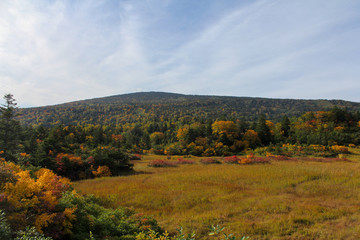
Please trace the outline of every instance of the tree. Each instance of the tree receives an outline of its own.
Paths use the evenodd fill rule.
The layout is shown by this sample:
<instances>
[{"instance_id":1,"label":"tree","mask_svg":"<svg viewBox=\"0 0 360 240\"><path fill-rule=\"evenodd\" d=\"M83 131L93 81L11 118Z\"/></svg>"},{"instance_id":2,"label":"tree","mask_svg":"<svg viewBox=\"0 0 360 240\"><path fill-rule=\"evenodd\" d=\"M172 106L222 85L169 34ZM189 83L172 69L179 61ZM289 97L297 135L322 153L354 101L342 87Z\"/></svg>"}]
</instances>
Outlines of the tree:
<instances>
[{"instance_id":1,"label":"tree","mask_svg":"<svg viewBox=\"0 0 360 240\"><path fill-rule=\"evenodd\" d=\"M162 144L165 138L165 137L164 133L160 132L154 132L150 135L150 139L151 143L153 146L156 145Z\"/></svg>"},{"instance_id":2,"label":"tree","mask_svg":"<svg viewBox=\"0 0 360 240\"><path fill-rule=\"evenodd\" d=\"M15 155L20 138L21 128L19 122L15 120L16 114L16 106L17 104L14 99L12 94L6 94L4 97L6 103L0 107L0 150L4 151L4 156L6 159L14 161L15 159L14 155Z\"/></svg>"},{"instance_id":3,"label":"tree","mask_svg":"<svg viewBox=\"0 0 360 240\"><path fill-rule=\"evenodd\" d=\"M237 137L238 133L238 129L236 124L232 121L215 121L212 125L213 134L217 136L222 136L220 135L225 134L227 138L233 140Z\"/></svg>"},{"instance_id":4,"label":"tree","mask_svg":"<svg viewBox=\"0 0 360 240\"><path fill-rule=\"evenodd\" d=\"M261 115L257 123L256 128L256 132L257 132L260 139L263 145L268 145L272 140L272 136L269 128L266 123L265 116L263 115Z\"/></svg>"},{"instance_id":5,"label":"tree","mask_svg":"<svg viewBox=\"0 0 360 240\"><path fill-rule=\"evenodd\" d=\"M281 131L282 131L284 136L287 137L289 137L290 133L290 125L291 123L288 117L285 115L282 120L281 125Z\"/></svg>"},{"instance_id":6,"label":"tree","mask_svg":"<svg viewBox=\"0 0 360 240\"><path fill-rule=\"evenodd\" d=\"M243 137L245 144L246 147L254 148L259 144L260 140L257 132L251 129L247 130ZM246 146L247 145L249 146Z\"/></svg>"}]
</instances>

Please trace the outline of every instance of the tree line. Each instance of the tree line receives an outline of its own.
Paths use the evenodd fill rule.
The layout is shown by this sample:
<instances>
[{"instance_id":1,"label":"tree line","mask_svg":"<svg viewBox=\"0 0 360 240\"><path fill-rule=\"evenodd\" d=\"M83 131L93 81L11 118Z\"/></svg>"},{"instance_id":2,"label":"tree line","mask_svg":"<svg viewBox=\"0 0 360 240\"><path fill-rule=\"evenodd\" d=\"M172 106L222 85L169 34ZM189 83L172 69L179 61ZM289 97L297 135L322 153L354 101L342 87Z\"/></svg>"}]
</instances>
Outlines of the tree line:
<instances>
[{"instance_id":1,"label":"tree line","mask_svg":"<svg viewBox=\"0 0 360 240\"><path fill-rule=\"evenodd\" d=\"M172 155L221 156L241 154L247 151L269 146L281 146L285 144L312 145L321 145L326 146L360 144L360 112L350 112L343 108L335 107L328 111L307 112L298 117L289 117L284 114L280 121L269 121L263 114L259 115L255 121L246 121L242 119L236 119L232 116L225 116L215 119L210 118L199 120L196 116L180 118L176 121L170 118L165 112L154 117L143 117L134 122L128 122L120 124L79 124L66 125L60 123L52 126L38 125L22 125L16 120L17 114L16 103L12 95L5 95L5 104L1 107L0 124L0 150L4 151L3 156L12 161L22 164L45 167L61 175L75 180L105 175L118 175L125 171L131 171L132 167L130 160L133 154L147 154L145 153Z\"/></svg>"},{"instance_id":2,"label":"tree line","mask_svg":"<svg viewBox=\"0 0 360 240\"><path fill-rule=\"evenodd\" d=\"M282 155L303 153L308 154L320 153L327 157L332 154L347 153L347 145L360 145L360 114L336 106L328 111L317 111L305 112L298 117L285 115L278 121L271 121L261 114L253 121L236 118L232 115L215 118L200 119L195 116L182 117L175 121L165 113L149 118L145 116L137 121L126 122L119 124L89 124L23 125L17 120L17 105L13 95L7 93L4 97L5 102L0 109L0 239L39 239L44 240L63 239L154 239L161 234L164 239L169 239L154 219L142 215L125 208L111 209L103 199L82 195L73 191L70 180L74 180L123 174L132 170L131 159L139 159L140 155L149 153L172 155L218 156L237 155L250 152L263 153L273 152ZM186 238L182 232L170 239L194 239L190 236ZM226 160L240 160L235 156ZM155 238L145 238L151 233Z\"/></svg>"}]
</instances>

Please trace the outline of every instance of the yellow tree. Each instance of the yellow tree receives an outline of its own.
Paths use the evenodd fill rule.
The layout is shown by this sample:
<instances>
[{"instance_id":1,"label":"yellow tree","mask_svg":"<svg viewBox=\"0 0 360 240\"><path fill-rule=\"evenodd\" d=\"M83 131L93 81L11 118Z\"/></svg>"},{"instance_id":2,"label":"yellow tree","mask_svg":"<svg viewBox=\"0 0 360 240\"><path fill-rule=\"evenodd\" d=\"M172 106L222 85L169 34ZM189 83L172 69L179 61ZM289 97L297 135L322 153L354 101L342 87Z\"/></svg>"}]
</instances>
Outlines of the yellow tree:
<instances>
[{"instance_id":1,"label":"yellow tree","mask_svg":"<svg viewBox=\"0 0 360 240\"><path fill-rule=\"evenodd\" d=\"M224 133L228 138L233 140L238 134L238 129L236 124L232 121L215 121L212 125L212 130L214 135L218 136Z\"/></svg>"},{"instance_id":2,"label":"yellow tree","mask_svg":"<svg viewBox=\"0 0 360 240\"><path fill-rule=\"evenodd\" d=\"M22 170L16 165L12 165L4 161L0 167L10 169L15 177L15 181L9 181L4 184L1 190L7 204L7 213L9 222L14 229L21 229L27 226L35 226L38 231L41 232L48 230L50 226L56 226L57 229L61 228L61 233L70 233L72 225L71 222L75 220L75 216L73 213L75 212L76 208L57 209L58 201L64 192L70 189L70 180L58 176L48 169L41 169L34 173L35 178L32 178L30 172L26 170Z\"/></svg>"},{"instance_id":3,"label":"yellow tree","mask_svg":"<svg viewBox=\"0 0 360 240\"><path fill-rule=\"evenodd\" d=\"M253 148L254 148L259 144L260 140L257 132L253 130L249 129L251 130L247 130L247 132L245 133L243 137L245 143L246 142L248 146L248 147Z\"/></svg>"}]
</instances>

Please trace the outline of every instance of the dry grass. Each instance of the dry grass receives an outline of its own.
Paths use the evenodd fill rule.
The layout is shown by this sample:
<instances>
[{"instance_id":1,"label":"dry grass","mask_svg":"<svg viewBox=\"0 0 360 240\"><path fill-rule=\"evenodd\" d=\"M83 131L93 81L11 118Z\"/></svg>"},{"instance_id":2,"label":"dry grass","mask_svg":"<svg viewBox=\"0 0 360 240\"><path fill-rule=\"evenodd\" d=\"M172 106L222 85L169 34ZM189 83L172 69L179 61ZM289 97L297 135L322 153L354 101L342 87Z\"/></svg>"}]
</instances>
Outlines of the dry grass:
<instances>
[{"instance_id":1,"label":"dry grass","mask_svg":"<svg viewBox=\"0 0 360 240\"><path fill-rule=\"evenodd\" d=\"M247 235L254 239L360 239L360 163L359 150L355 150L355 154L346 157L354 162L332 162L288 161L274 162L270 164L248 165L223 164L205 165L199 163L192 165L180 165L174 168L149 168L146 163L160 156L145 156L141 161L135 161L135 170L142 173L137 175L81 181L75 184L75 188L87 194L95 194L113 200L116 204L133 208L137 211L154 216L164 228L173 231L181 225L186 231L194 230L205 239L207 230L209 225L218 223L226 227L227 231L235 233L239 236ZM192 161L199 162L199 158L192 157ZM177 157L173 157L171 161L177 161Z\"/></svg>"}]
</instances>

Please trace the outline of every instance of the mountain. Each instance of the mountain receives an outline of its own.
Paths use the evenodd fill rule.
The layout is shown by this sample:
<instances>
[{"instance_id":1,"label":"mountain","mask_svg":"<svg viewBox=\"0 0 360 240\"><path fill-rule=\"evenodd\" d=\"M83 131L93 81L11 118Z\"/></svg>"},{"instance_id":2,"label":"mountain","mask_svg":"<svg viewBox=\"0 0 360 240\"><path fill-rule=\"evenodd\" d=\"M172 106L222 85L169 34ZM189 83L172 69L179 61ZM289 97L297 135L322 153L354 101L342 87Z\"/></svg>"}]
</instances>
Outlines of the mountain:
<instances>
[{"instance_id":1,"label":"mountain","mask_svg":"<svg viewBox=\"0 0 360 240\"><path fill-rule=\"evenodd\" d=\"M360 111L360 103L341 100L306 100L239 97L193 95L189 95L161 92L139 92L134 93L91 99L67 103L51 106L18 109L20 114L18 118L23 125L37 125L42 124L47 125L66 124L64 125L91 124L121 124L127 122L135 122L139 123L148 121L173 120L185 122L190 119L194 119L205 122L210 119L241 119L251 121L256 120L260 114L264 114L267 119L278 121L285 114L290 117L299 116L304 112L313 111L325 111L335 107L345 108L349 111Z\"/></svg>"}]
</instances>

